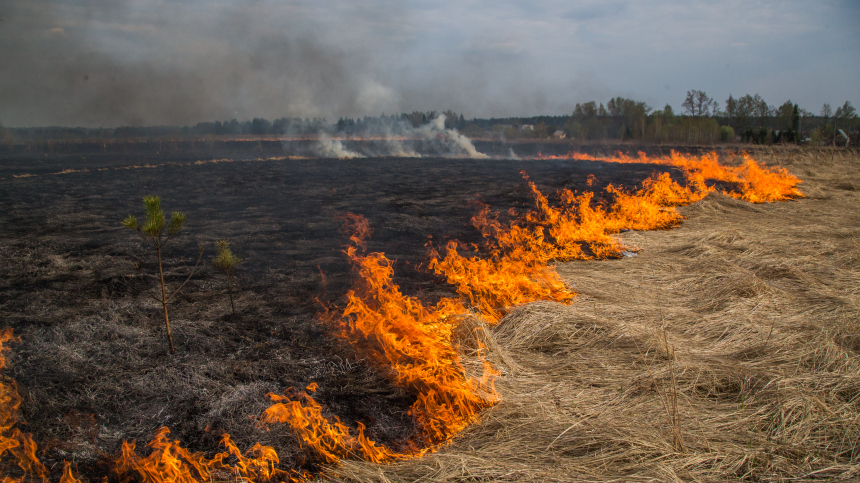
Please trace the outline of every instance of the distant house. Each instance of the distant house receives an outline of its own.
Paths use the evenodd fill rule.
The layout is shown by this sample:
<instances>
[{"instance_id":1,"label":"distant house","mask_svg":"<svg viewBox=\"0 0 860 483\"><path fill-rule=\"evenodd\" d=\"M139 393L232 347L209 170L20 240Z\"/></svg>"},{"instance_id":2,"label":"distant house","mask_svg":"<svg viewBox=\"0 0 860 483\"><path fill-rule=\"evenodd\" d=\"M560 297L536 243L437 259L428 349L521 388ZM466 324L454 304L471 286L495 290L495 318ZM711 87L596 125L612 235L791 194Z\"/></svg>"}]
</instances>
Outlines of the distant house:
<instances>
[{"instance_id":1,"label":"distant house","mask_svg":"<svg viewBox=\"0 0 860 483\"><path fill-rule=\"evenodd\" d=\"M568 136L567 135L564 131L560 130L556 130L552 135L553 138L558 139L564 139Z\"/></svg>"},{"instance_id":2,"label":"distant house","mask_svg":"<svg viewBox=\"0 0 860 483\"><path fill-rule=\"evenodd\" d=\"M523 131L533 131L534 129L534 125L524 124L520 126L520 130Z\"/></svg>"}]
</instances>

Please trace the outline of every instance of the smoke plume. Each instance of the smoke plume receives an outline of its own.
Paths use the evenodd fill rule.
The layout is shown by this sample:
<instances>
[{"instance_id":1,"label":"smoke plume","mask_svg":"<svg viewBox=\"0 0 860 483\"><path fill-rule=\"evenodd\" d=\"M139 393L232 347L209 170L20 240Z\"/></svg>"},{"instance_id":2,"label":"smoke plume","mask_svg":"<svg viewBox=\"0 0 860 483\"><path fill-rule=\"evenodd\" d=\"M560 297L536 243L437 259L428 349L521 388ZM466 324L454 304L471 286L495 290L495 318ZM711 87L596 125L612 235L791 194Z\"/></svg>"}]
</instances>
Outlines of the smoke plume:
<instances>
[{"instance_id":1,"label":"smoke plume","mask_svg":"<svg viewBox=\"0 0 860 483\"><path fill-rule=\"evenodd\" d=\"M363 136L367 141L360 138L353 143L353 148L346 147L343 141L335 139L323 134L313 148L313 153L318 156L346 159L355 158L387 156L394 157L439 157L485 159L489 156L476 150L470 139L453 129L445 128L446 116L440 114L425 124L415 127L403 119L398 119L376 127L374 131L364 132Z\"/></svg>"}]
</instances>

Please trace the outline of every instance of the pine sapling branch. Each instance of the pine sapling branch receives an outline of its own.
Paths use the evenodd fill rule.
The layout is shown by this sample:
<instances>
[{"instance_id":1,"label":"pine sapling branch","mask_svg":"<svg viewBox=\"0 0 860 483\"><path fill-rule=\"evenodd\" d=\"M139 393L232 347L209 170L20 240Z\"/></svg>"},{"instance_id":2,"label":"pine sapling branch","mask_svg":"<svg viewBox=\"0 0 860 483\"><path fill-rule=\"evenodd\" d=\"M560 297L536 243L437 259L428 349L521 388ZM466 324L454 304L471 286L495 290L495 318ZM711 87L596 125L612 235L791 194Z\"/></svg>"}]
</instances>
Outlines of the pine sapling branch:
<instances>
[{"instance_id":1,"label":"pine sapling branch","mask_svg":"<svg viewBox=\"0 0 860 483\"><path fill-rule=\"evenodd\" d=\"M217 254L212 261L215 266L224 271L227 276L228 286L228 293L231 305L231 313L235 316L235 308L232 295L232 277L234 269L242 260L234 255L229 248L229 244L225 238L216 243Z\"/></svg>"}]
</instances>

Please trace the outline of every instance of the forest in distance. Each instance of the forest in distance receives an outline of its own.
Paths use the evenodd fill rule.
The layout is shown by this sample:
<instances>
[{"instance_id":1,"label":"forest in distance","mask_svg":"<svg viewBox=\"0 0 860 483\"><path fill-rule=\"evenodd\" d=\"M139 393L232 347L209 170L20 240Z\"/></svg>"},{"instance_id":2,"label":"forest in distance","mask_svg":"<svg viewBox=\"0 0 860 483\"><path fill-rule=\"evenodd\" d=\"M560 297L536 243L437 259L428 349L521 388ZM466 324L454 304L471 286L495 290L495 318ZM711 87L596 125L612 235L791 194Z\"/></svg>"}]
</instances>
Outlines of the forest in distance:
<instances>
[{"instance_id":1,"label":"forest in distance","mask_svg":"<svg viewBox=\"0 0 860 483\"><path fill-rule=\"evenodd\" d=\"M826 102L816 114L789 100L778 106L769 104L758 94L735 98L730 95L723 104L699 90L689 90L682 104L683 111L678 113L668 104L657 110L643 102L616 96L605 104L592 101L577 104L571 115L498 118L468 118L451 110L406 113L353 118L343 117L334 122L321 118L291 118L214 121L200 122L193 126L125 126L110 128L60 127L34 127L4 128L0 123L0 149L18 144L46 142L123 141L150 139L234 139L238 137L274 137L297 138L324 135L360 137L407 137L416 129L444 115L444 128L454 129L472 139L496 139L504 141L539 140L595 141L606 140L631 141L653 143L706 144L739 142L765 145L778 144L798 144L856 146L860 140L860 118L849 100L834 109Z\"/></svg>"}]
</instances>

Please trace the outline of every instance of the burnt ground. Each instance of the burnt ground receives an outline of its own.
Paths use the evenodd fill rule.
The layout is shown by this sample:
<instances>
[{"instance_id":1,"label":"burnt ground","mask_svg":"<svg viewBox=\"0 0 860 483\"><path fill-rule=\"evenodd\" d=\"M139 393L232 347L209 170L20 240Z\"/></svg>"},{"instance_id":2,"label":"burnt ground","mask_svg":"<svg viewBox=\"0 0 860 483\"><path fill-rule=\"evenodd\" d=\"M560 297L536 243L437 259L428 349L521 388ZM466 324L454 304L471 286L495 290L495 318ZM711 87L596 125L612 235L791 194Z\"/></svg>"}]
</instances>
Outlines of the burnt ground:
<instances>
[{"instance_id":1,"label":"burnt ground","mask_svg":"<svg viewBox=\"0 0 860 483\"><path fill-rule=\"evenodd\" d=\"M162 424L191 451L216 452L221 435L228 431L242 450L258 442L276 447L284 467L314 468L314 456L303 453L288 428L258 428L253 421L270 404L264 394L319 383L318 400L347 423L364 422L371 438L396 447L416 435L407 412L414 396L388 382L385 368L372 367L318 322L319 302L337 305L351 284L350 266L342 252L346 240L338 216L352 211L366 216L375 230L367 249L382 252L395 261L395 276L404 292L432 302L452 291L442 280L419 269L426 259L428 236L438 245L451 238L475 244L481 237L469 224L478 197L500 211L531 207L528 190L519 173L524 169L547 195L563 188L583 190L589 173L597 176L599 190L608 183L632 187L661 167L590 162L411 158L254 160L266 156L285 156L274 145L252 142L241 144L177 145L169 151L153 144L105 145L17 149L0 157L0 321L22 339L13 345L6 376L14 379L23 398L21 427L35 436L43 460L58 478L63 458L74 462L82 475L94 481L110 473L106 458L116 454L123 440L147 441ZM177 287L194 264L199 243L205 247L204 264L169 307L177 354L168 355L160 306L141 289L155 287L155 256L121 221L129 214L142 215L142 196L160 195L165 212L179 211L188 215L186 227L165 249L167 285ZM232 316L226 293L226 278L211 265L216 240L228 238L235 254L244 259L237 271L236 314ZM227 158L233 161L198 164L194 161ZM566 153L571 146L559 145L553 149ZM160 166L120 169L147 164Z\"/></svg>"}]
</instances>

